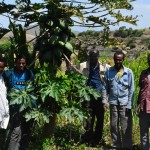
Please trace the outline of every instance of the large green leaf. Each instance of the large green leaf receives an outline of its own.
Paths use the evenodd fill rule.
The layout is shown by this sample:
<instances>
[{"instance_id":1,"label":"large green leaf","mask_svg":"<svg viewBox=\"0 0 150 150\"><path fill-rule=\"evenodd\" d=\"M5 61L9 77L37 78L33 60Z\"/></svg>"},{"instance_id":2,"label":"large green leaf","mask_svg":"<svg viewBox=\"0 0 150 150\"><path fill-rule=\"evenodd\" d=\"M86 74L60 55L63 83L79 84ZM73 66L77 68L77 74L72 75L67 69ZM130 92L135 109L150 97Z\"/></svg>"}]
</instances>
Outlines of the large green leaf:
<instances>
[{"instance_id":1,"label":"large green leaf","mask_svg":"<svg viewBox=\"0 0 150 150\"><path fill-rule=\"evenodd\" d=\"M19 107L19 111L21 112L28 108L30 108L34 107L37 100L37 98L34 94L34 90L33 85L30 85L33 83L29 82L28 82L26 86L25 90L22 90L13 88L8 95L9 95L10 99L10 105L18 105Z\"/></svg>"}]
</instances>

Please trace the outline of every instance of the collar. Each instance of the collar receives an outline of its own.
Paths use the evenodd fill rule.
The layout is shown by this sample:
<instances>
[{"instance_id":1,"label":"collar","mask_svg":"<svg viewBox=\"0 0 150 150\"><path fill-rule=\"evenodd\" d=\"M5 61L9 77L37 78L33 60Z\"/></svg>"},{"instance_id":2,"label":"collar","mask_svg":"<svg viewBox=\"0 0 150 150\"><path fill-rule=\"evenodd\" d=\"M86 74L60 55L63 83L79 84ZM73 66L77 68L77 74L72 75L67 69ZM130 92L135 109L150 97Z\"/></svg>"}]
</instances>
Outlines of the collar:
<instances>
[{"instance_id":1,"label":"collar","mask_svg":"<svg viewBox=\"0 0 150 150\"><path fill-rule=\"evenodd\" d=\"M124 66L123 67L123 73L128 73L128 68ZM110 67L110 70L116 71L115 67L113 66L114 67Z\"/></svg>"},{"instance_id":2,"label":"collar","mask_svg":"<svg viewBox=\"0 0 150 150\"><path fill-rule=\"evenodd\" d=\"M90 68L90 62L88 60L86 63L86 68ZM97 66L100 66L102 64L99 60Z\"/></svg>"}]
</instances>

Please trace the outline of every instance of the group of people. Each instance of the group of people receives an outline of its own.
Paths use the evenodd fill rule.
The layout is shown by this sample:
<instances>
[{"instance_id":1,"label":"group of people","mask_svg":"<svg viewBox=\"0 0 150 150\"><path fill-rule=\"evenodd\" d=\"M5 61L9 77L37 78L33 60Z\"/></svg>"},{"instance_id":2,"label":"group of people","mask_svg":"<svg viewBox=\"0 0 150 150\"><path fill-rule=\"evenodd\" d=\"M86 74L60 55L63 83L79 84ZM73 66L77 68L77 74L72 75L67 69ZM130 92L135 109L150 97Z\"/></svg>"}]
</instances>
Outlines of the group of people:
<instances>
[{"instance_id":1,"label":"group of people","mask_svg":"<svg viewBox=\"0 0 150 150\"><path fill-rule=\"evenodd\" d=\"M3 149L8 150L26 150L31 136L31 130L30 132L32 122L26 122L26 121L24 117L24 112L20 113L18 107L18 105L10 105L9 107L9 96L7 96L7 93L13 88L24 90L25 88L25 84L28 80L32 81L34 80L34 76L32 71L26 67L26 58L24 55L20 55L16 57L14 67L5 71L4 69L6 64L6 60L4 58L0 58L0 99L1 103L0 110L0 126L1 130L7 129L5 131L5 136L4 143L1 143L1 147L3 144ZM8 117L9 119L9 124L8 121ZM6 123L6 119L7 117L7 121ZM4 132L0 132L3 133L4 133ZM1 137L2 139L2 134Z\"/></svg>"},{"instance_id":2,"label":"group of people","mask_svg":"<svg viewBox=\"0 0 150 150\"><path fill-rule=\"evenodd\" d=\"M113 149L121 150L119 149L132 150L132 113L134 98L134 78L132 70L124 66L123 62L125 58L125 54L121 51L115 52L113 58L114 62L114 66L110 66L102 63L98 60L99 56L99 50L89 50L88 61L80 64L77 68L79 72L88 77L87 86L99 90L101 94L101 98L95 99L91 94L91 98L89 102L84 102L83 106L88 108L90 116L87 120L85 120L84 126L86 131L81 138L82 142L88 143L95 146L101 142L103 133L104 114L108 107L110 111L110 130L112 141L112 145ZM141 73L139 81L139 85L140 89L138 98L136 106L134 108L139 117L140 132L141 150L149 150L149 137L150 115L150 53L148 56L148 61L149 67ZM96 123L94 123L95 117L96 119Z\"/></svg>"},{"instance_id":3,"label":"group of people","mask_svg":"<svg viewBox=\"0 0 150 150\"><path fill-rule=\"evenodd\" d=\"M114 60L114 66L111 67L110 65L99 62L99 50L90 50L89 53L87 62L80 63L80 65L76 67L82 74L88 77L87 86L96 89L101 93L101 97L96 99L91 95L90 101L85 101L82 106L88 108L90 117L84 122L84 126L86 131L81 137L83 142L87 142L93 145L97 145L102 139L103 134L104 116L105 111L109 108L110 110L110 129L112 140L113 148L118 150L122 149L131 150L132 148L132 112L134 96L134 79L132 70L124 66L123 62L125 58L125 54L121 51L116 51L113 58ZM10 115L9 125L7 127L6 146L4 149L11 150L23 150L27 149L31 133L30 129L32 122L25 122L24 114L19 112L17 105L12 105L8 106L9 97L7 97L7 92L14 88L24 90L26 81L30 80L32 81L34 80L34 76L32 71L26 67L26 59L24 55L20 55L16 58L14 67L8 70L4 71L5 65L5 59L0 58L0 119L0 128L4 128L3 125L4 119ZM139 81L139 85L140 89L138 98L135 110L139 117L140 130L141 150L149 150L149 136L150 114L150 53L148 56L148 62L149 66L146 70L142 71ZM96 117L96 124L95 122Z\"/></svg>"}]
</instances>

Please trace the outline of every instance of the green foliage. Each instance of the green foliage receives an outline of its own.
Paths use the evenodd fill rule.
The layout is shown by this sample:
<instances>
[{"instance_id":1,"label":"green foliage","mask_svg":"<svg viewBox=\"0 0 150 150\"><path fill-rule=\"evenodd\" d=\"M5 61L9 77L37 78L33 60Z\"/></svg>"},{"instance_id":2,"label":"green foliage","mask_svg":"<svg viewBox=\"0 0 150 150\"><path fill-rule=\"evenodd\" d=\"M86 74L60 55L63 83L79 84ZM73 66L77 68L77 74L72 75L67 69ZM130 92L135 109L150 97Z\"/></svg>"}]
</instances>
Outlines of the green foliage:
<instances>
[{"instance_id":1,"label":"green foliage","mask_svg":"<svg viewBox=\"0 0 150 150\"><path fill-rule=\"evenodd\" d=\"M7 57L8 51L10 48L10 43L5 43L7 44L0 44L0 53L2 54L6 54Z\"/></svg>"},{"instance_id":2,"label":"green foliage","mask_svg":"<svg viewBox=\"0 0 150 150\"><path fill-rule=\"evenodd\" d=\"M118 31L117 29L114 33L114 37L119 37L123 38L132 37L138 37L142 36L143 32L143 30L136 30L138 29L134 30L132 28L126 29L126 27L124 26L122 27L120 27Z\"/></svg>"},{"instance_id":3,"label":"green foliage","mask_svg":"<svg viewBox=\"0 0 150 150\"><path fill-rule=\"evenodd\" d=\"M47 97L52 97L56 101L58 106L60 109L60 113L62 116L66 116L69 120L71 123L74 118L79 118L81 122L86 116L84 108L82 108L82 103L84 100L89 101L90 97L90 93L91 94L96 98L100 96L99 92L88 87L86 85L87 78L85 76L81 75L68 71L67 71L65 75L62 75L58 76L55 78L54 79L46 78L45 82L40 82L39 85L40 90L39 93L43 103L46 101Z\"/></svg>"},{"instance_id":4,"label":"green foliage","mask_svg":"<svg viewBox=\"0 0 150 150\"><path fill-rule=\"evenodd\" d=\"M10 4L5 4L3 0L0 4L0 14L3 13L9 12L17 6Z\"/></svg>"},{"instance_id":5,"label":"green foliage","mask_svg":"<svg viewBox=\"0 0 150 150\"><path fill-rule=\"evenodd\" d=\"M99 34L102 32L89 30L88 31L84 32L86 31L82 32L81 32L77 35L80 36L85 36L87 39L87 35L88 37L93 36L97 37L101 35Z\"/></svg>"},{"instance_id":6,"label":"green foliage","mask_svg":"<svg viewBox=\"0 0 150 150\"><path fill-rule=\"evenodd\" d=\"M132 131L133 138L133 142L136 146L137 144L137 148L134 149L140 149L138 148L140 141L140 134L139 123L139 119L134 112L135 106L137 102L138 98L139 90L139 81L140 75L142 71L148 68L147 57L147 56L149 53L149 51L141 52L140 51L136 53L137 57L129 58L127 54L126 61L125 60L124 65L128 67L133 71L134 77L135 90L134 91L134 102L133 117L132 116L133 122L133 133Z\"/></svg>"},{"instance_id":7,"label":"green foliage","mask_svg":"<svg viewBox=\"0 0 150 150\"><path fill-rule=\"evenodd\" d=\"M42 3L33 3L29 0L24 1L20 0L16 0L16 5L8 5L3 2L0 3L0 14L7 12L9 15L13 16L15 20L21 20L25 22L25 26L18 25L14 22L10 22L10 29L15 36L11 40L11 50L9 58L11 61L11 65L13 65L14 55L15 53L17 55L21 53L25 54L29 59L27 60L32 61L32 60L29 54L28 47L26 40L24 26L25 28L32 24L37 23L40 28L40 34L36 38L36 44L34 48L34 55L38 50L40 66L40 71L36 75L36 94L37 98L34 95L34 90L30 86L23 91L13 90L10 95L12 99L11 104L15 104L20 105L20 111L29 110L25 115L27 120L33 119L38 125L42 125L49 122L49 117L54 114L59 113L64 116L68 119L70 123L77 118L82 122L85 117L87 117L87 111L82 107L82 103L84 100L88 101L91 94L94 95L95 98L100 96L98 92L86 86L86 81L87 79L83 76L70 72L66 72L66 74L61 74L56 76L56 72L60 64L64 54L69 57L72 52L73 52L74 48L70 42L71 37L75 37L74 33L72 32L70 27L74 25L80 26L91 27L102 27L104 31L99 41L102 45L107 46L109 43L109 26L118 24L120 22L124 21L135 25L137 17L129 16L125 16L118 11L120 9L132 10L132 5L129 3L134 0L129 1L125 0L119 1L109 0L98 1L100 0L91 0L87 3L83 2L69 1L71 2L64 1L62 2L58 0L46 0ZM68 145L62 145L67 149L71 149L72 139ZM36 106L34 106L30 103L37 99ZM44 70L45 62L49 65ZM62 144L66 144L64 140L60 140ZM97 14L100 12L102 13L98 16L93 14ZM79 19L73 20L74 16ZM35 55L33 57L35 60Z\"/></svg>"},{"instance_id":8,"label":"green foliage","mask_svg":"<svg viewBox=\"0 0 150 150\"><path fill-rule=\"evenodd\" d=\"M42 126L46 123L49 123L49 117L53 115L53 114L48 111L48 110L41 107L41 105L38 106L38 107L30 109L28 112L27 111L25 115L26 121L33 120L34 120L34 121L36 124L37 125L40 127L44 127Z\"/></svg>"},{"instance_id":9,"label":"green foliage","mask_svg":"<svg viewBox=\"0 0 150 150\"><path fill-rule=\"evenodd\" d=\"M138 95L139 89L139 85L138 87L139 83L139 78L142 71L143 70L147 68L148 67L147 60L147 54L149 53L148 51L142 52L139 51L138 53L138 57L136 58L134 58L128 59L128 54L125 61L125 63L124 61L125 66L129 67L133 72L134 76L135 90L134 104L135 103L136 103Z\"/></svg>"},{"instance_id":10,"label":"green foliage","mask_svg":"<svg viewBox=\"0 0 150 150\"><path fill-rule=\"evenodd\" d=\"M135 42L136 44L135 39L132 38L132 39L127 42L127 46L131 48L129 49L135 48L136 47Z\"/></svg>"},{"instance_id":11,"label":"green foliage","mask_svg":"<svg viewBox=\"0 0 150 150\"><path fill-rule=\"evenodd\" d=\"M40 35L36 37L37 41L35 50L40 51L40 56L39 60L41 65L45 62L51 63L51 65L56 66L60 66L60 59L64 56L61 54L65 54L69 57L72 52L74 47L69 42L71 37L75 37L75 34L72 32L70 27L76 25L76 26L91 27L91 28L96 27L100 27L104 29L104 35L100 37L100 43L105 46L109 44L109 40L112 41L109 37L109 27L112 25L116 25L120 22L125 22L136 25L137 16L133 17L134 16L125 16L118 10L122 9L131 10L133 9L131 3L134 0L126 1L128 0L117 1L111 0L109 1L105 0L101 1L97 0L92 0L84 2L80 1L78 2L72 1L68 2L66 0L62 2L58 0L46 0L42 3L33 3L29 0L25 1L16 0L16 5L10 5L3 2L0 3L0 9L2 7L1 14L6 12L10 15L14 17L14 19L19 20L25 22L25 28L34 23L37 23L40 28ZM99 36L98 32L89 31L89 37L91 33L94 36ZM22 35L22 40L24 41L24 34L19 34ZM20 33L23 33L21 29L20 27ZM95 14L101 14L98 16ZM12 27L12 23L10 22L10 23ZM12 32L14 30L11 28ZM24 47L25 46L24 42L23 43Z\"/></svg>"},{"instance_id":12,"label":"green foliage","mask_svg":"<svg viewBox=\"0 0 150 150\"><path fill-rule=\"evenodd\" d=\"M31 83L27 84L25 90L12 89L12 90L9 95L11 99L10 104L13 105L17 104L19 107L19 111L21 112L27 109L29 109L27 113L25 115L26 119L29 120L33 119L39 125L44 125L44 123L48 123L49 121L49 117L54 115L52 114L56 113L60 113L63 116L67 117L70 123L74 120L78 118L82 123L83 119L87 117L87 110L85 110L82 106L83 101L89 101L90 99L90 95L92 95L96 98L100 96L100 94L98 91L91 88L87 86L86 85L87 78L85 76L81 75L68 71L67 70L66 74L60 73L56 77L52 77L49 72L47 68L44 69L40 71L42 72L37 73L35 82L37 87L36 86L37 92L35 97L35 90L32 85Z\"/></svg>"},{"instance_id":13,"label":"green foliage","mask_svg":"<svg viewBox=\"0 0 150 150\"><path fill-rule=\"evenodd\" d=\"M24 54L26 57L27 59L28 57L27 61L27 65L28 65L34 60L32 60L30 54L31 56L31 52L29 52L28 47L28 45L26 39L26 32L24 28L23 28L21 24L18 25L14 24L10 19L10 22L9 27L13 34L13 37L10 37L11 45L9 56L10 61L9 62L9 66L12 67L14 63L14 55L17 56L20 54Z\"/></svg>"},{"instance_id":14,"label":"green foliage","mask_svg":"<svg viewBox=\"0 0 150 150\"><path fill-rule=\"evenodd\" d=\"M81 62L87 61L87 56L88 58L87 52L87 48L86 50L87 47L84 48L82 48L78 49L78 60Z\"/></svg>"},{"instance_id":15,"label":"green foliage","mask_svg":"<svg viewBox=\"0 0 150 150\"><path fill-rule=\"evenodd\" d=\"M146 44L144 45L148 46L150 42L150 38L142 38L140 43L142 44Z\"/></svg>"},{"instance_id":16,"label":"green foliage","mask_svg":"<svg viewBox=\"0 0 150 150\"><path fill-rule=\"evenodd\" d=\"M9 95L10 99L10 105L18 105L19 107L19 111L21 112L29 108L31 108L29 109L33 108L34 104L36 103L37 97L33 94L34 90L34 86L30 83L32 82L27 82L26 87L25 85L25 90L22 90L13 88L8 95Z\"/></svg>"}]
</instances>

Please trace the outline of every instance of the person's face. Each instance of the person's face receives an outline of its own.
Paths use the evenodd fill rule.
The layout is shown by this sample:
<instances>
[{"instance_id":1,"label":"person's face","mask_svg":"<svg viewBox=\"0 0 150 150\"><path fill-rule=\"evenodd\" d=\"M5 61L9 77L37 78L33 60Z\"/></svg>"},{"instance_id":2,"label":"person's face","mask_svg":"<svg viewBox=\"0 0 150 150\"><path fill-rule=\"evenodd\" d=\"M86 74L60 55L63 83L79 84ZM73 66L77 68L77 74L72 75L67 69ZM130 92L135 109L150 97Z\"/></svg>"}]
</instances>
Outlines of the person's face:
<instances>
[{"instance_id":1,"label":"person's face","mask_svg":"<svg viewBox=\"0 0 150 150\"><path fill-rule=\"evenodd\" d=\"M0 75L3 71L5 66L4 62L0 62Z\"/></svg>"},{"instance_id":2,"label":"person's face","mask_svg":"<svg viewBox=\"0 0 150 150\"><path fill-rule=\"evenodd\" d=\"M98 55L99 57L98 53L94 52L91 52L89 56L89 60L91 65L96 65L98 62L98 57L99 59Z\"/></svg>"},{"instance_id":3,"label":"person's face","mask_svg":"<svg viewBox=\"0 0 150 150\"><path fill-rule=\"evenodd\" d=\"M119 69L122 67L122 64L124 60L124 58L122 54L117 54L114 56L114 60L115 66L118 70Z\"/></svg>"},{"instance_id":4,"label":"person's face","mask_svg":"<svg viewBox=\"0 0 150 150\"><path fill-rule=\"evenodd\" d=\"M26 65L26 60L22 58L23 59L18 59L17 63L16 61L16 66L18 70L23 71Z\"/></svg>"}]
</instances>

